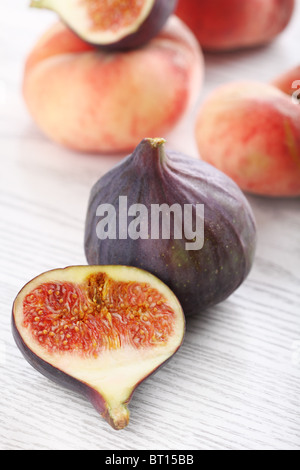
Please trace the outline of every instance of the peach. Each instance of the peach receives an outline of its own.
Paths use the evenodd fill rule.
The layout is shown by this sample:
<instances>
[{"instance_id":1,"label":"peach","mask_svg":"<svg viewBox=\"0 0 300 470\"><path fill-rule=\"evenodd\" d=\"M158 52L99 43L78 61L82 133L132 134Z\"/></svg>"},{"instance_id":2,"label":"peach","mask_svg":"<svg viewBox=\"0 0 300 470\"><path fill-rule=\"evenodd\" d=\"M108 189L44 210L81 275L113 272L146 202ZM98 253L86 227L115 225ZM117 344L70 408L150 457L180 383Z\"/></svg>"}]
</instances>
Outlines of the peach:
<instances>
[{"instance_id":1,"label":"peach","mask_svg":"<svg viewBox=\"0 0 300 470\"><path fill-rule=\"evenodd\" d=\"M202 51L193 34L178 18L172 16L161 33L142 48L124 52L104 52L96 49L81 40L62 23L55 24L38 42L29 56L25 67L23 89L24 98L33 119L44 134L54 141L68 148L88 153L119 153L132 151L138 142L145 137L165 136L179 122L195 103L201 89L204 68Z\"/></svg>"},{"instance_id":2,"label":"peach","mask_svg":"<svg viewBox=\"0 0 300 470\"><path fill-rule=\"evenodd\" d=\"M278 88L285 93L294 96L295 100L299 99L300 91L299 93L300 81L300 65L289 70L278 77L274 80L272 82L273 85Z\"/></svg>"},{"instance_id":3,"label":"peach","mask_svg":"<svg viewBox=\"0 0 300 470\"><path fill-rule=\"evenodd\" d=\"M244 191L266 196L277 196L284 197L300 195L300 107L293 98L274 86L273 84L246 81L230 83L217 88L202 105L198 113L195 130L196 139L201 158L221 170L233 179Z\"/></svg>"},{"instance_id":4,"label":"peach","mask_svg":"<svg viewBox=\"0 0 300 470\"><path fill-rule=\"evenodd\" d=\"M222 51L231 50L262 45L271 41L286 28L291 18L294 10L295 0L179 0L176 13L191 29L198 39L203 49L213 51Z\"/></svg>"}]
</instances>

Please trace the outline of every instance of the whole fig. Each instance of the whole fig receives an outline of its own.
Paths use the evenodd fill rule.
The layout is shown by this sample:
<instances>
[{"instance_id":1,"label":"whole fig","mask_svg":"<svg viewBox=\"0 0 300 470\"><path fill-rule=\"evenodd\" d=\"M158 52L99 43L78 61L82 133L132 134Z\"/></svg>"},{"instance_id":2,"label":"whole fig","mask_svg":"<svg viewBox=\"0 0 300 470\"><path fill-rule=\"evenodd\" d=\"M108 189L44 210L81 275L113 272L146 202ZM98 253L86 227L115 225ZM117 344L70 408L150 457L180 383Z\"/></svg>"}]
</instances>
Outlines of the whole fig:
<instances>
[{"instance_id":1,"label":"whole fig","mask_svg":"<svg viewBox=\"0 0 300 470\"><path fill-rule=\"evenodd\" d=\"M85 251L88 264L120 264L142 268L154 274L170 287L180 301L186 316L197 313L226 299L240 286L250 272L254 259L256 243L256 224L250 205L241 190L229 177L205 162L173 152L166 152L164 139L149 139L142 140L131 156L127 157L100 179L92 189L88 206L85 231Z\"/></svg>"}]
</instances>

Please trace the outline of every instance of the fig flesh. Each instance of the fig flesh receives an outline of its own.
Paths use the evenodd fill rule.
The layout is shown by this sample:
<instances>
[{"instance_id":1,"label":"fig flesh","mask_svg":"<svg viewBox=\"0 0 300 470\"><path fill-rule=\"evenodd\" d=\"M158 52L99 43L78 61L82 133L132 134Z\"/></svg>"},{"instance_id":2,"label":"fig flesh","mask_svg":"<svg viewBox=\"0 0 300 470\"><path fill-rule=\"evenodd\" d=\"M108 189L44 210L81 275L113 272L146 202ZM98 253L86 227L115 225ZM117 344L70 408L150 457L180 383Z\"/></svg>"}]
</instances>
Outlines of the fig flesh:
<instances>
[{"instance_id":1,"label":"fig flesh","mask_svg":"<svg viewBox=\"0 0 300 470\"><path fill-rule=\"evenodd\" d=\"M137 48L145 44L159 33L168 19L175 9L178 0L63 0L31 0L31 6L33 7L49 9L55 11L64 22L83 40L90 44L112 50L121 50Z\"/></svg>"},{"instance_id":2,"label":"fig flesh","mask_svg":"<svg viewBox=\"0 0 300 470\"><path fill-rule=\"evenodd\" d=\"M87 211L85 233L85 253L89 264L124 264L138 267L146 270L157 276L170 287L180 301L186 316L195 314L228 298L242 283L249 274L254 259L256 243L256 225L252 210L246 198L240 189L229 177L205 162L170 151L166 152L164 139L143 139L133 153L102 177L92 188ZM185 209L190 209L191 224L186 224Z\"/></svg>"},{"instance_id":3,"label":"fig flesh","mask_svg":"<svg viewBox=\"0 0 300 470\"><path fill-rule=\"evenodd\" d=\"M177 299L170 289L154 276L142 270L124 266L72 266L67 268L49 271L40 275L25 285L16 298L13 307L12 326L14 338L23 355L33 367L52 380L87 397L95 407L114 429L122 429L129 423L129 411L127 406L136 387L174 354L182 344L185 327L185 322L182 309Z\"/></svg>"}]
</instances>

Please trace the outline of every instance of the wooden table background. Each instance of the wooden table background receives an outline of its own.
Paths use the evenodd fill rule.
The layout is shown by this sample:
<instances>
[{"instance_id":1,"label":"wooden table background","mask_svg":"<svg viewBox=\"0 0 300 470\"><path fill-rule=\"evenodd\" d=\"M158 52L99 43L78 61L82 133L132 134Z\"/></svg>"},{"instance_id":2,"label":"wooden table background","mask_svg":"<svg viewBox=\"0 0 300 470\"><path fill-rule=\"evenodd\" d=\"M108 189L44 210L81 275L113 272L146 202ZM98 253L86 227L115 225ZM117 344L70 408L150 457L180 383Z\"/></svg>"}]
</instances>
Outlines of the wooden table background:
<instances>
[{"instance_id":1,"label":"wooden table background","mask_svg":"<svg viewBox=\"0 0 300 470\"><path fill-rule=\"evenodd\" d=\"M118 432L111 429L84 399L55 385L29 366L15 345L11 333L11 308L15 295L26 282L43 271L72 264L86 264L83 249L83 229L87 202L91 185L120 159L116 157L78 155L63 149L48 141L37 129L29 116L22 100L21 87L24 59L37 38L56 17L49 12L35 11L28 8L29 1L11 0L0 5L0 198L1 212L0 245L1 255L0 366L1 382L0 405L0 448L5 450L42 449L168 450L217 449L300 449L300 199L272 200L249 196L258 224L258 248L253 270L243 286L225 302L189 321L184 344L172 361L137 389L131 403L131 422L126 430ZM300 26L300 5L288 29L270 46L240 53L206 56L206 75L201 100L217 85L237 78L256 79L266 81L299 62ZM193 132L194 114L190 113L168 137L168 146L197 157Z\"/></svg>"}]
</instances>

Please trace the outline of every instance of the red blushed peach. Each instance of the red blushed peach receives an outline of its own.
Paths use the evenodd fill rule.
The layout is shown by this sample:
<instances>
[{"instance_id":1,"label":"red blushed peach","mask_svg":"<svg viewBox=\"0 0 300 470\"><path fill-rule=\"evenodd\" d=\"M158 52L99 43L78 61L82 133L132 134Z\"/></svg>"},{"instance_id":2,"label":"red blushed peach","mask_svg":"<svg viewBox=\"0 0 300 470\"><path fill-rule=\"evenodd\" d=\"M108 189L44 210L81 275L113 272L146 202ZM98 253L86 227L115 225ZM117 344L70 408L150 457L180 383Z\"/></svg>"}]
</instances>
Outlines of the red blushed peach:
<instances>
[{"instance_id":1,"label":"red blushed peach","mask_svg":"<svg viewBox=\"0 0 300 470\"><path fill-rule=\"evenodd\" d=\"M142 48L126 52L102 52L86 44L61 23L54 26L42 37L28 58L25 70L23 89L25 101L34 120L44 134L59 144L78 151L100 153L114 153L131 151L142 138L149 137L165 136L178 122L195 102L199 94L203 76L203 56L196 39L187 27L177 18L173 16L159 35Z\"/></svg>"},{"instance_id":2,"label":"red blushed peach","mask_svg":"<svg viewBox=\"0 0 300 470\"><path fill-rule=\"evenodd\" d=\"M262 45L272 41L277 35L283 31L288 24L292 16L294 10L295 0L179 0L176 12L177 16L183 20L192 30L205 50L218 51L231 50Z\"/></svg>"},{"instance_id":3,"label":"red blushed peach","mask_svg":"<svg viewBox=\"0 0 300 470\"><path fill-rule=\"evenodd\" d=\"M196 123L196 138L201 158L219 169L228 175L245 191L267 196L279 196L284 197L300 195L300 106L289 96L271 84L267 84L252 82L238 82L227 84L217 89L205 102L199 111Z\"/></svg>"}]
</instances>

